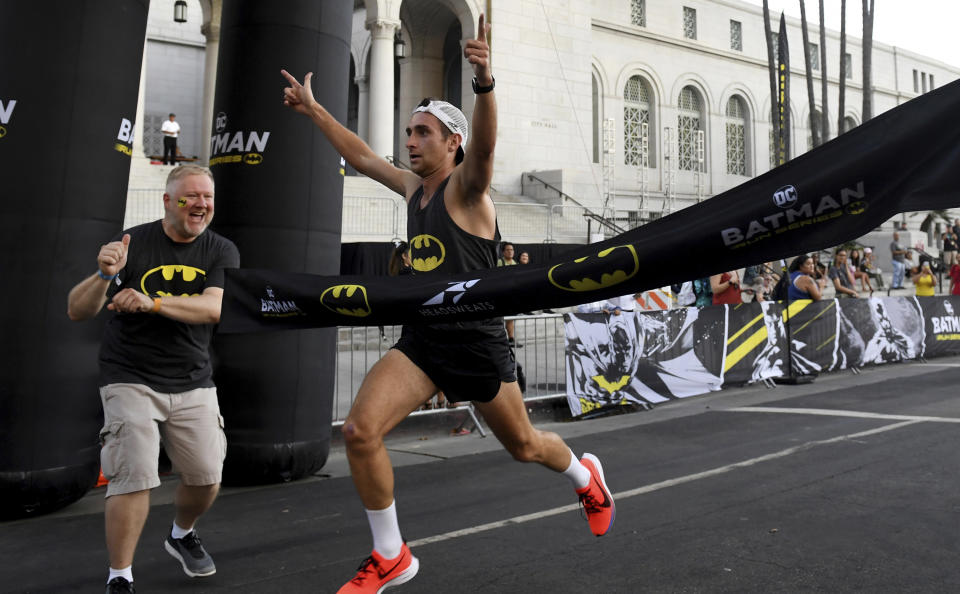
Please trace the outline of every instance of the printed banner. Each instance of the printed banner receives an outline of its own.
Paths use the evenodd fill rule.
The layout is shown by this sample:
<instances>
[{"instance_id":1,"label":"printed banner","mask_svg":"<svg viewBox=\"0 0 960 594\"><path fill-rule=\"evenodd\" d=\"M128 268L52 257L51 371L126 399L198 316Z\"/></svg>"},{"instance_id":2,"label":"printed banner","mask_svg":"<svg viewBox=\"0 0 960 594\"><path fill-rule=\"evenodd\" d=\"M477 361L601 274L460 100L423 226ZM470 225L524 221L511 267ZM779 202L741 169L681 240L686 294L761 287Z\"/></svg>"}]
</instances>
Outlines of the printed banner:
<instances>
[{"instance_id":1,"label":"printed banner","mask_svg":"<svg viewBox=\"0 0 960 594\"><path fill-rule=\"evenodd\" d=\"M960 350L960 298L954 295L953 297L918 297L917 300L923 312L925 329L924 349L923 356L928 357L934 357L953 354Z\"/></svg>"},{"instance_id":2,"label":"printed banner","mask_svg":"<svg viewBox=\"0 0 960 594\"><path fill-rule=\"evenodd\" d=\"M620 315L592 314L569 314L565 316L568 403L575 416L603 407L633 403L643 406L720 389L722 354L708 347L712 337L722 332L725 325L724 308L684 309L656 312L625 312Z\"/></svg>"},{"instance_id":3,"label":"printed banner","mask_svg":"<svg viewBox=\"0 0 960 594\"><path fill-rule=\"evenodd\" d=\"M702 394L728 386L821 372L960 353L960 297L880 297L867 299L804 300L792 302L787 310L782 302L682 308L659 312L634 312L616 316L604 314L565 315L568 405L576 417L601 408L632 403L649 406L663 401ZM787 366L788 343L792 369Z\"/></svg>"},{"instance_id":4,"label":"printed banner","mask_svg":"<svg viewBox=\"0 0 960 594\"><path fill-rule=\"evenodd\" d=\"M220 332L244 332L271 329L403 323L431 323L483 318L547 308L570 306L660 287L764 261L776 260L863 236L899 212L950 208L960 204L960 127L946 125L960 110L960 81L956 81L895 108L795 159L720 195L603 242L576 249L544 264L476 271L457 275L419 274L412 278L311 276L280 271L228 270ZM429 243L430 257L443 257L445 247ZM414 260L419 248L412 245Z\"/></svg>"},{"instance_id":5,"label":"printed banner","mask_svg":"<svg viewBox=\"0 0 960 594\"><path fill-rule=\"evenodd\" d=\"M787 339L784 308L782 303L763 302L759 304L742 304L735 306L729 306L723 377L724 386L749 383L785 376L786 372Z\"/></svg>"},{"instance_id":6,"label":"printed banner","mask_svg":"<svg viewBox=\"0 0 960 594\"><path fill-rule=\"evenodd\" d=\"M799 300L791 303L787 325L787 332L791 347L791 366L790 372L794 375L814 374L834 368L836 359L837 340L837 329L836 300L813 301L807 300Z\"/></svg>"}]
</instances>

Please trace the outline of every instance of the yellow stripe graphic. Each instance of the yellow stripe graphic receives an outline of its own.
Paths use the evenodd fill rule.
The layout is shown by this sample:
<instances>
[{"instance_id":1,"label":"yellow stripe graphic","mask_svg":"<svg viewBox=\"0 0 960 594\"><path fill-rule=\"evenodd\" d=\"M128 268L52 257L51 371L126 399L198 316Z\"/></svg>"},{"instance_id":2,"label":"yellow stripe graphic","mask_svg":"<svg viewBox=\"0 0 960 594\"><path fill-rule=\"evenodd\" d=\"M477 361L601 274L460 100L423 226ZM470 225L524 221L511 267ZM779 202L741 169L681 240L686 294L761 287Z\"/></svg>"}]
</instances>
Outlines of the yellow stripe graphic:
<instances>
[{"instance_id":1,"label":"yellow stripe graphic","mask_svg":"<svg viewBox=\"0 0 960 594\"><path fill-rule=\"evenodd\" d=\"M762 319L763 315L762 313L756 317L745 325L728 339L727 343L728 345L735 341L739 336L745 332L758 321Z\"/></svg>"},{"instance_id":2,"label":"yellow stripe graphic","mask_svg":"<svg viewBox=\"0 0 960 594\"><path fill-rule=\"evenodd\" d=\"M757 330L741 344L732 351L728 353L724 363L724 373L734 366L750 352L760 344L766 340L768 335L766 325Z\"/></svg>"}]
</instances>

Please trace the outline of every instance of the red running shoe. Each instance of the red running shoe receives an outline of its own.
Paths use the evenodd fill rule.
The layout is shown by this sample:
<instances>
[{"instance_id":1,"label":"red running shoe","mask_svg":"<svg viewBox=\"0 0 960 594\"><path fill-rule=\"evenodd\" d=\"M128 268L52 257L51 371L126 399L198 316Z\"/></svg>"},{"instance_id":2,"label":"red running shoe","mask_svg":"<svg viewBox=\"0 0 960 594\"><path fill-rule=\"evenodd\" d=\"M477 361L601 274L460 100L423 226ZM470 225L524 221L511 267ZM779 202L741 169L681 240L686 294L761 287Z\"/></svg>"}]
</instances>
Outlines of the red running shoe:
<instances>
[{"instance_id":1,"label":"red running shoe","mask_svg":"<svg viewBox=\"0 0 960 594\"><path fill-rule=\"evenodd\" d=\"M591 480L587 487L577 490L580 502L586 514L592 533L598 537L607 533L614 522L615 516L615 506L613 498L605 482L602 466L598 458L586 452L580 462L590 471Z\"/></svg>"},{"instance_id":2,"label":"red running shoe","mask_svg":"<svg viewBox=\"0 0 960 594\"><path fill-rule=\"evenodd\" d=\"M385 590L402 584L414 578L419 568L419 560L413 556L408 546L404 542L400 555L392 559L385 559L374 550L359 566L357 575L339 590L337 594L379 594Z\"/></svg>"}]
</instances>

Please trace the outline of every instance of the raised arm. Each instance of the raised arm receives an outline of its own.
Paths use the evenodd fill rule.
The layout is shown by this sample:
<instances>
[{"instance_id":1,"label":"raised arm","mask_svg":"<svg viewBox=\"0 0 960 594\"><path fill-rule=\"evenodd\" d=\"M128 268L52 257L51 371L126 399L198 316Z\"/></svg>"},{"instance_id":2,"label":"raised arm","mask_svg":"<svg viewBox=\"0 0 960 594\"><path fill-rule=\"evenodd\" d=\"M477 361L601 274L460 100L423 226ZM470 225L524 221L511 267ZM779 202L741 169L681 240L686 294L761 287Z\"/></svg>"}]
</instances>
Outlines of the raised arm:
<instances>
[{"instance_id":1,"label":"raised arm","mask_svg":"<svg viewBox=\"0 0 960 594\"><path fill-rule=\"evenodd\" d=\"M490 54L487 36L490 30L490 25L485 23L485 17L481 13L478 24L477 38L465 41L464 56L474 69L477 91L475 95L475 103L471 126L470 145L466 148L463 162L455 174L460 176L460 183L463 189L463 200L467 205L478 202L485 197L493 175L493 158L497 132L497 108L493 89L494 83L490 65Z\"/></svg>"},{"instance_id":2,"label":"raised arm","mask_svg":"<svg viewBox=\"0 0 960 594\"><path fill-rule=\"evenodd\" d=\"M307 73L302 84L286 70L281 70L281 74L285 77L290 86L284 89L284 104L298 113L308 116L345 160L357 171L377 181L406 198L410 196L419 185L419 178L411 172L400 169L392 165L381 156L376 155L370 147L354 133L341 124L321 105L314 98L311 87L312 73Z\"/></svg>"}]
</instances>

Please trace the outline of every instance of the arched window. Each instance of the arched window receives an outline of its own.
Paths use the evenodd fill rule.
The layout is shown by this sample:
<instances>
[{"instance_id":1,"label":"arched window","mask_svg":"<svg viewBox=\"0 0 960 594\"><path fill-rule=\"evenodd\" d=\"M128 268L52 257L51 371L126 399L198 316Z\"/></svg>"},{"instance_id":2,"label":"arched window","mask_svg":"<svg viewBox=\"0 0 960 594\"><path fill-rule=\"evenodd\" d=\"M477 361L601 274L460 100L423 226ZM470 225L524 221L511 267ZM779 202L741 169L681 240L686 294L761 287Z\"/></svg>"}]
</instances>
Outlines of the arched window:
<instances>
[{"instance_id":1,"label":"arched window","mask_svg":"<svg viewBox=\"0 0 960 594\"><path fill-rule=\"evenodd\" d=\"M698 137L698 132L703 130L702 113L703 100L697 90L689 85L682 89L678 98L679 113L678 118L678 169L682 171L706 171L705 161L701 170L700 155L698 149Z\"/></svg>"},{"instance_id":2,"label":"arched window","mask_svg":"<svg viewBox=\"0 0 960 594\"><path fill-rule=\"evenodd\" d=\"M726 108L726 139L727 173L735 175L748 176L746 130L747 111L743 99L735 95L728 100Z\"/></svg>"},{"instance_id":3,"label":"arched window","mask_svg":"<svg viewBox=\"0 0 960 594\"><path fill-rule=\"evenodd\" d=\"M846 116L844 119L844 123L842 132L846 132L851 130L856 127L858 124L855 119L851 116Z\"/></svg>"},{"instance_id":4,"label":"arched window","mask_svg":"<svg viewBox=\"0 0 960 594\"><path fill-rule=\"evenodd\" d=\"M647 148L647 167L654 167L654 147L656 147L652 115L652 94L648 85L639 75L633 75L627 82L624 88L624 161L626 165L640 166L643 158L643 125L646 124L647 132L646 144Z\"/></svg>"}]
</instances>

